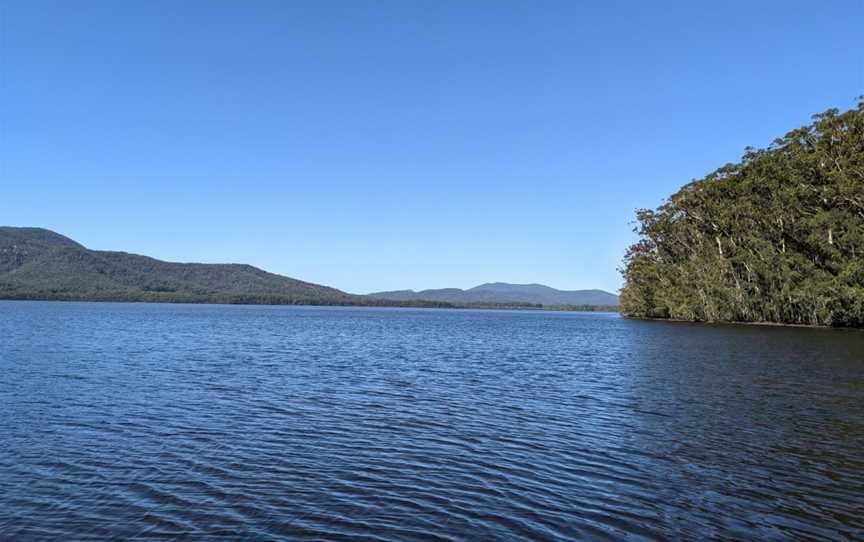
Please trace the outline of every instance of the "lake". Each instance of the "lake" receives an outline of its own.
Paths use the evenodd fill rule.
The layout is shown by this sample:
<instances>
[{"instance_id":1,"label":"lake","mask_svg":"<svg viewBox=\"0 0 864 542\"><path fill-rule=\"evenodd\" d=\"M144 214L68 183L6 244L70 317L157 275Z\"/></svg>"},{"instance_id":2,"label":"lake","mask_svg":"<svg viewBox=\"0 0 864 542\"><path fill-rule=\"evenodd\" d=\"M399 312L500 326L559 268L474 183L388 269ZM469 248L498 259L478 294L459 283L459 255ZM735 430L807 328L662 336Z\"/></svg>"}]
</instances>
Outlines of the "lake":
<instances>
[{"instance_id":1,"label":"lake","mask_svg":"<svg viewBox=\"0 0 864 542\"><path fill-rule=\"evenodd\" d=\"M864 540L864 333L858 331L629 321L615 314L513 311L15 302L0 303L0 540L162 539L251 540L724 540Z\"/></svg>"}]
</instances>

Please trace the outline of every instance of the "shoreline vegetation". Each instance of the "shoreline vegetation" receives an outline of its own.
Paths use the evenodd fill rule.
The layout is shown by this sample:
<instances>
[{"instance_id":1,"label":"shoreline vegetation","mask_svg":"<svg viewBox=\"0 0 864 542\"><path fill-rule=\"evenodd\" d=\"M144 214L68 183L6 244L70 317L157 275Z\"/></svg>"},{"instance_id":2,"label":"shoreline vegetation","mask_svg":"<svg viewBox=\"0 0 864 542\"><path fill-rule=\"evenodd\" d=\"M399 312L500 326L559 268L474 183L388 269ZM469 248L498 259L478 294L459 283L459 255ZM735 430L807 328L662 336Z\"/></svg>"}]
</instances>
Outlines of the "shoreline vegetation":
<instances>
[{"instance_id":1,"label":"shoreline vegetation","mask_svg":"<svg viewBox=\"0 0 864 542\"><path fill-rule=\"evenodd\" d=\"M841 113L835 108L814 116L812 124L793 130L764 150L747 148L741 162L727 165L683 187L656 210L644 209L637 211L639 241L628 249L622 271L625 281L620 297L622 314L628 317L703 322L849 327L864 328L864 96L856 108Z\"/></svg>"},{"instance_id":2,"label":"shoreline vegetation","mask_svg":"<svg viewBox=\"0 0 864 542\"><path fill-rule=\"evenodd\" d=\"M184 304L249 305L338 307L424 308L457 309L479 309L502 310L579 312L619 312L619 306L597 305L548 305L525 303L452 303L420 300L410 301L396 301L380 299L371 299L359 301L329 302L275 297L239 296L192 297L186 298L181 297L117 296L106 295L82 297L55 295L11 296L0 294L0 301L44 301L67 302L108 303L151 303Z\"/></svg>"}]
</instances>

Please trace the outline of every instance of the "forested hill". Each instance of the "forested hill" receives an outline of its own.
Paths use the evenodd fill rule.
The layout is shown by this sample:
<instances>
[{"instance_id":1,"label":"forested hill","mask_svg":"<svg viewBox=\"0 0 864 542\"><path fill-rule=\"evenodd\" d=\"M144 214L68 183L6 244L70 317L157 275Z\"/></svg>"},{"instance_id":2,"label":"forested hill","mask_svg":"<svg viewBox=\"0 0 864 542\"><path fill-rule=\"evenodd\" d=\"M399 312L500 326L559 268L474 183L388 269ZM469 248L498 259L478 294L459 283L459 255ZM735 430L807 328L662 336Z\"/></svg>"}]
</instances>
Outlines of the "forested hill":
<instances>
[{"instance_id":1,"label":"forested hill","mask_svg":"<svg viewBox=\"0 0 864 542\"><path fill-rule=\"evenodd\" d=\"M740 163L726 165L703 179L689 183L656 210L638 210L640 240L627 251L623 272L625 284L620 296L623 313L635 317L670 318L697 321L772 322L777 323L864 327L864 98L855 109L842 113L834 108L814 117L813 124L791 131L764 150L748 149Z\"/></svg>"},{"instance_id":2,"label":"forested hill","mask_svg":"<svg viewBox=\"0 0 864 542\"><path fill-rule=\"evenodd\" d=\"M0 299L94 300L238 303L337 304L365 304L364 298L330 288L269 273L248 265L222 264L171 263L129 253L90 250L70 239L48 230L37 228L0 227Z\"/></svg>"}]
</instances>

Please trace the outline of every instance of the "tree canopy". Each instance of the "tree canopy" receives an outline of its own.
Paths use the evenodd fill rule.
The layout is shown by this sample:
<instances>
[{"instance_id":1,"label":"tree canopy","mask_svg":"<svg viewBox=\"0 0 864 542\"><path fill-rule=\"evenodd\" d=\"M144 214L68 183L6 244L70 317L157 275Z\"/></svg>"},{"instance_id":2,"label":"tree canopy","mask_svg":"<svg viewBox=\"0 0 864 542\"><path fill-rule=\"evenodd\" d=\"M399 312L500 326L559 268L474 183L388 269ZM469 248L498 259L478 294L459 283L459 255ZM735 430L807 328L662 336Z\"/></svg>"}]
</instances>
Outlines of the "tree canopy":
<instances>
[{"instance_id":1,"label":"tree canopy","mask_svg":"<svg viewBox=\"0 0 864 542\"><path fill-rule=\"evenodd\" d=\"M639 240L626 253L622 271L625 281L620 297L623 314L634 317L663 318L703 321L763 322L864 327L864 96L856 108L842 113L835 108L814 116L811 124L791 131L764 150L748 148L739 163L725 165L704 178L688 183L656 210L637 210Z\"/></svg>"}]
</instances>

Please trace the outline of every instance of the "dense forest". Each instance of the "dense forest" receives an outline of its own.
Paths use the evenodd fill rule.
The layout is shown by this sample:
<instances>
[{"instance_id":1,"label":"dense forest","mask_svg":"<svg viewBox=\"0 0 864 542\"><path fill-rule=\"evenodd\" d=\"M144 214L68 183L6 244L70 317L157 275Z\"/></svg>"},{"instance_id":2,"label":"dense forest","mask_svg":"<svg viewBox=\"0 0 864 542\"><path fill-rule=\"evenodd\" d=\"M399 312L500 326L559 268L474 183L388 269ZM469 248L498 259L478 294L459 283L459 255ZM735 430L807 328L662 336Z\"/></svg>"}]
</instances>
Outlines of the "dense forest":
<instances>
[{"instance_id":1,"label":"dense forest","mask_svg":"<svg viewBox=\"0 0 864 542\"><path fill-rule=\"evenodd\" d=\"M812 124L793 130L764 150L747 149L740 163L730 164L683 187L656 210L637 210L639 240L627 252L622 272L626 281L620 297L623 314L630 316L705 321L755 322L864 327L864 96L856 108L842 113L834 108L814 116Z\"/></svg>"},{"instance_id":2,"label":"dense forest","mask_svg":"<svg viewBox=\"0 0 864 542\"><path fill-rule=\"evenodd\" d=\"M248 265L236 264L191 264L167 262L143 256L121 252L91 250L68 238L46 229L0 227L0 298L12 299L113 301L214 302L218 303L353 304L357 302L356 297L336 289L276 275Z\"/></svg>"}]
</instances>

